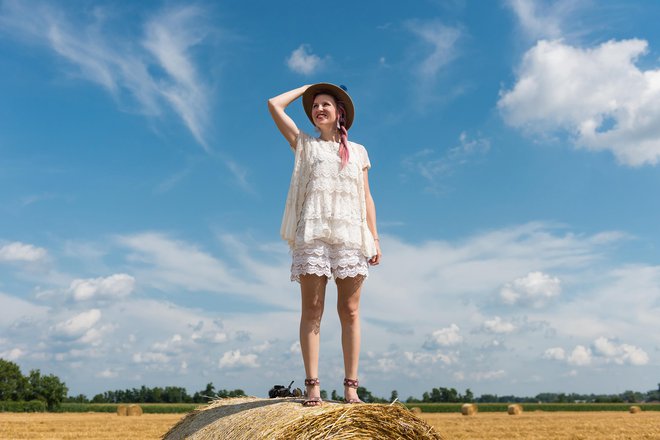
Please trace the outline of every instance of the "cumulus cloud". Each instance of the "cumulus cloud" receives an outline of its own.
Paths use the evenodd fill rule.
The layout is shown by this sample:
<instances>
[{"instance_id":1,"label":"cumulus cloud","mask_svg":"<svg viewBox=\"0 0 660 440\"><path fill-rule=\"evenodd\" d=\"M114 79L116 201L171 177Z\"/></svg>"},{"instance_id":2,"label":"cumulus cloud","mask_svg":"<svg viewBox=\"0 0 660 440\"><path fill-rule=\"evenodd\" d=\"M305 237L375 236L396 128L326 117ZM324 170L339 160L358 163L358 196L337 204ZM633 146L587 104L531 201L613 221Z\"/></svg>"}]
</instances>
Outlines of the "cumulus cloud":
<instances>
[{"instance_id":1,"label":"cumulus cloud","mask_svg":"<svg viewBox=\"0 0 660 440\"><path fill-rule=\"evenodd\" d=\"M409 362L411 365L422 366L433 364L440 362L446 365L450 365L455 363L459 360L455 353L443 353L438 351L433 353L423 352L415 352L405 351L403 354L405 360Z\"/></svg>"},{"instance_id":2,"label":"cumulus cloud","mask_svg":"<svg viewBox=\"0 0 660 440\"><path fill-rule=\"evenodd\" d=\"M93 309L81 313L65 321L56 324L53 328L55 334L67 338L75 339L83 336L100 320L102 315L100 309Z\"/></svg>"},{"instance_id":3,"label":"cumulus cloud","mask_svg":"<svg viewBox=\"0 0 660 440\"><path fill-rule=\"evenodd\" d=\"M104 278L76 279L72 281L69 290L72 294L74 299L77 301L89 300L95 298L103 298L116 299L125 297L129 295L133 292L135 284L135 280L131 275L123 274L115 274Z\"/></svg>"},{"instance_id":4,"label":"cumulus cloud","mask_svg":"<svg viewBox=\"0 0 660 440\"><path fill-rule=\"evenodd\" d=\"M470 373L471 378L476 381L485 381L489 380L500 379L506 375L505 370L493 370L489 371L481 371Z\"/></svg>"},{"instance_id":5,"label":"cumulus cloud","mask_svg":"<svg viewBox=\"0 0 660 440\"><path fill-rule=\"evenodd\" d=\"M567 358L567 362L572 365L583 366L589 365L592 360L592 353L590 349L581 345L577 345L573 350Z\"/></svg>"},{"instance_id":6,"label":"cumulus cloud","mask_svg":"<svg viewBox=\"0 0 660 440\"><path fill-rule=\"evenodd\" d=\"M638 39L616 41L612 40L591 48L574 47L558 40L554 41L541 40L525 54L517 75L516 82L511 90L501 92L498 108L508 124L534 134L551 135L555 133L566 133L576 146L594 151L610 151L620 163L630 166L655 165L660 157L660 69L641 69L636 64L637 60L648 51L648 42Z\"/></svg>"},{"instance_id":7,"label":"cumulus cloud","mask_svg":"<svg viewBox=\"0 0 660 440\"><path fill-rule=\"evenodd\" d=\"M455 324L451 324L450 327L443 328L435 331L430 335L428 335L423 347L430 350L436 349L440 347L445 347L457 345L461 343L463 339L460 333L459 327Z\"/></svg>"},{"instance_id":8,"label":"cumulus cloud","mask_svg":"<svg viewBox=\"0 0 660 440\"><path fill-rule=\"evenodd\" d=\"M629 344L619 344L604 337L597 338L593 344L595 353L605 358L609 362L613 362L620 365L625 364L635 365L639 366L648 364L649 360L648 354L640 348Z\"/></svg>"},{"instance_id":9,"label":"cumulus cloud","mask_svg":"<svg viewBox=\"0 0 660 440\"><path fill-rule=\"evenodd\" d=\"M287 67L293 71L305 75L310 75L316 72L320 68L321 68L324 62L318 55L311 53L311 47L306 44L301 44L298 48L294 50L286 60Z\"/></svg>"},{"instance_id":10,"label":"cumulus cloud","mask_svg":"<svg viewBox=\"0 0 660 440\"><path fill-rule=\"evenodd\" d=\"M540 272L531 272L524 277L516 279L513 282L505 284L500 291L500 298L506 304L512 305L516 304L538 308L545 306L552 299L560 295L561 291L561 284L559 279Z\"/></svg>"},{"instance_id":11,"label":"cumulus cloud","mask_svg":"<svg viewBox=\"0 0 660 440\"><path fill-rule=\"evenodd\" d=\"M14 348L6 351L0 352L0 359L5 359L11 361L15 361L24 356L28 353L27 352L19 348Z\"/></svg>"},{"instance_id":12,"label":"cumulus cloud","mask_svg":"<svg viewBox=\"0 0 660 440\"><path fill-rule=\"evenodd\" d=\"M497 316L490 320L485 321L483 326L486 331L490 333L503 334L509 333L513 332L516 328L513 323L504 321L501 317Z\"/></svg>"},{"instance_id":13,"label":"cumulus cloud","mask_svg":"<svg viewBox=\"0 0 660 440\"><path fill-rule=\"evenodd\" d=\"M2 246L0 246L0 262L11 262L15 261L26 262L33 262L41 260L45 258L48 252L43 248L37 247L33 245L19 242L13 242Z\"/></svg>"},{"instance_id":14,"label":"cumulus cloud","mask_svg":"<svg viewBox=\"0 0 660 440\"><path fill-rule=\"evenodd\" d=\"M243 367L254 368L259 367L256 354L241 354L241 350L231 350L233 351L228 351L223 354L218 363L219 368L223 369L224 368L230 369L232 368Z\"/></svg>"},{"instance_id":15,"label":"cumulus cloud","mask_svg":"<svg viewBox=\"0 0 660 440\"><path fill-rule=\"evenodd\" d=\"M108 368L101 371L95 374L96 377L101 378L114 378L118 376L118 372L114 370Z\"/></svg>"},{"instance_id":16,"label":"cumulus cloud","mask_svg":"<svg viewBox=\"0 0 660 440\"><path fill-rule=\"evenodd\" d=\"M560 347L552 347L554 348L550 348L546 349L543 355L543 358L547 359L556 360L563 360L567 357L566 356L564 349Z\"/></svg>"}]
</instances>

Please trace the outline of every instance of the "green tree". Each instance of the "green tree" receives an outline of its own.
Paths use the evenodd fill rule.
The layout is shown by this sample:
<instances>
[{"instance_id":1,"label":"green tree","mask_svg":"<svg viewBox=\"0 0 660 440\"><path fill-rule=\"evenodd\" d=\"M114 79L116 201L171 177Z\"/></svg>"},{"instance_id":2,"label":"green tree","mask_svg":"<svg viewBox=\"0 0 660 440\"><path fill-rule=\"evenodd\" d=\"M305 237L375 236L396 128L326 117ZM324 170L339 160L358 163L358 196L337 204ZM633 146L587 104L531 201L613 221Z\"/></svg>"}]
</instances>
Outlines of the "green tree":
<instances>
[{"instance_id":1,"label":"green tree","mask_svg":"<svg viewBox=\"0 0 660 440\"><path fill-rule=\"evenodd\" d=\"M4 400L9 401L25 400L27 388L29 387L27 380L22 374L18 365L10 361L0 359L0 401Z\"/></svg>"},{"instance_id":2,"label":"green tree","mask_svg":"<svg viewBox=\"0 0 660 440\"><path fill-rule=\"evenodd\" d=\"M51 374L47 376L42 376L39 369L35 370L31 370L28 379L29 387L28 400L41 400L46 402L47 408L50 411L57 409L66 397L68 392L68 389L65 384L56 376Z\"/></svg>"},{"instance_id":3,"label":"green tree","mask_svg":"<svg viewBox=\"0 0 660 440\"><path fill-rule=\"evenodd\" d=\"M331 400L335 401L339 401L340 399L339 395L338 395L336 390L332 390L331 395Z\"/></svg>"},{"instance_id":4,"label":"green tree","mask_svg":"<svg viewBox=\"0 0 660 440\"><path fill-rule=\"evenodd\" d=\"M327 391L325 390L321 390L320 392L320 396L322 400L327 400Z\"/></svg>"},{"instance_id":5,"label":"green tree","mask_svg":"<svg viewBox=\"0 0 660 440\"><path fill-rule=\"evenodd\" d=\"M465 393L462 399L464 403L465 402L473 402L474 400L474 396L472 391L468 388L469 389L466 389Z\"/></svg>"},{"instance_id":6,"label":"green tree","mask_svg":"<svg viewBox=\"0 0 660 440\"><path fill-rule=\"evenodd\" d=\"M392 390L389 402L395 402L393 401L398 400L398 394L397 390Z\"/></svg>"}]
</instances>

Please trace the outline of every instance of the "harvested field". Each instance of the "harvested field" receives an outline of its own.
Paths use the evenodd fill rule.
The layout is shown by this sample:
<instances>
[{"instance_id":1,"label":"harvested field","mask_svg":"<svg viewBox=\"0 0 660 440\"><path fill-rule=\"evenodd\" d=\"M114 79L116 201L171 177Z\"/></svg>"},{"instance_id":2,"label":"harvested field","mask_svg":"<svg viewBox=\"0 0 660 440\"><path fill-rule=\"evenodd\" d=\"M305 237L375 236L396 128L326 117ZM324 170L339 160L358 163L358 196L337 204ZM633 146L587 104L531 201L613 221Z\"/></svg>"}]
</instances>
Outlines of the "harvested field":
<instances>
[{"instance_id":1,"label":"harvested field","mask_svg":"<svg viewBox=\"0 0 660 440\"><path fill-rule=\"evenodd\" d=\"M115 413L0 413L0 439L25 440L29 439L40 440L57 440L61 439L72 440L84 439L89 440L107 440L130 439L138 440L159 439L168 431L170 427L180 420L184 415L180 414L145 414L139 417L125 417L119 416Z\"/></svg>"},{"instance_id":2,"label":"harvested field","mask_svg":"<svg viewBox=\"0 0 660 440\"><path fill-rule=\"evenodd\" d=\"M660 440L660 411L649 411L633 414L624 411L618 412L543 412L529 411L513 418L504 411L499 413L479 413L472 417L464 417L459 413L423 413L419 415L449 440L629 440ZM0 413L0 439L35 440L77 439L100 440L132 439L137 440L155 440L160 438L185 415L179 414L145 414L140 417L121 417L113 413L28 413Z\"/></svg>"}]
</instances>

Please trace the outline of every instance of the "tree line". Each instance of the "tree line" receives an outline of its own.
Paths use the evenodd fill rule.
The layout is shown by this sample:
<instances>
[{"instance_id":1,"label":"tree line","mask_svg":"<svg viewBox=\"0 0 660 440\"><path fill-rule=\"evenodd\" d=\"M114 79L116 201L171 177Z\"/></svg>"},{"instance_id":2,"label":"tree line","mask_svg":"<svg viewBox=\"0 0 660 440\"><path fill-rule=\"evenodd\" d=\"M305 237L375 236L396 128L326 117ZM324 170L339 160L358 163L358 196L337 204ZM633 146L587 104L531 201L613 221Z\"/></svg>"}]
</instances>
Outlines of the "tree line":
<instances>
[{"instance_id":1,"label":"tree line","mask_svg":"<svg viewBox=\"0 0 660 440\"><path fill-rule=\"evenodd\" d=\"M190 395L183 387L170 386L149 388L145 386L123 390L106 391L95 395L91 400L82 394L67 397L68 389L65 383L53 374L42 375L39 369L31 370L26 377L22 374L18 365L0 358L0 401L40 401L45 403L48 410L55 410L64 402L91 403L205 403L216 398L239 397L246 396L242 389L229 390L223 389L216 390L213 383L208 383L205 388ZM423 393L422 398L408 397L405 403L459 403L463 402L488 403L526 403L530 402L555 403L591 402L596 403L627 403L660 402L660 382L657 389L645 392L627 391L617 394L540 393L533 397L522 397L511 395L484 394L476 398L469 388L462 394L453 388L437 387ZM380 403L391 402L400 398L397 390L392 391L389 398L375 396L367 388L360 386L357 391L360 398L366 403ZM343 400L336 390L332 390L330 399L335 400ZM328 399L327 390L321 390L321 398Z\"/></svg>"}]
</instances>

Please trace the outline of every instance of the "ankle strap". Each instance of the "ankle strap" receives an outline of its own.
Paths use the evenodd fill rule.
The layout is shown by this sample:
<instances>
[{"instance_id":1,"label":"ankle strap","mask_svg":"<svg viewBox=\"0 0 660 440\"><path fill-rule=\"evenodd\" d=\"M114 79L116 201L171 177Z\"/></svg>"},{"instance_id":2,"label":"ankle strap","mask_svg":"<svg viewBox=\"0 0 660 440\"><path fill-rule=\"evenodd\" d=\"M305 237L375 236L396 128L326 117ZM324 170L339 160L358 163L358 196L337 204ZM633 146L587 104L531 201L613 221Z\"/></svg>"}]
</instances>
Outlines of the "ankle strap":
<instances>
[{"instance_id":1,"label":"ankle strap","mask_svg":"<svg viewBox=\"0 0 660 440\"><path fill-rule=\"evenodd\" d=\"M344 381L344 386L347 387L356 389L359 387L359 383L358 379L351 379L345 378Z\"/></svg>"},{"instance_id":2,"label":"ankle strap","mask_svg":"<svg viewBox=\"0 0 660 440\"><path fill-rule=\"evenodd\" d=\"M305 386L316 386L320 385L320 380L317 378L306 378L304 382Z\"/></svg>"}]
</instances>

